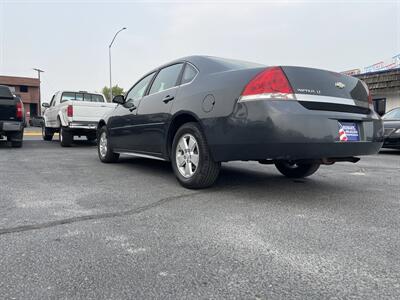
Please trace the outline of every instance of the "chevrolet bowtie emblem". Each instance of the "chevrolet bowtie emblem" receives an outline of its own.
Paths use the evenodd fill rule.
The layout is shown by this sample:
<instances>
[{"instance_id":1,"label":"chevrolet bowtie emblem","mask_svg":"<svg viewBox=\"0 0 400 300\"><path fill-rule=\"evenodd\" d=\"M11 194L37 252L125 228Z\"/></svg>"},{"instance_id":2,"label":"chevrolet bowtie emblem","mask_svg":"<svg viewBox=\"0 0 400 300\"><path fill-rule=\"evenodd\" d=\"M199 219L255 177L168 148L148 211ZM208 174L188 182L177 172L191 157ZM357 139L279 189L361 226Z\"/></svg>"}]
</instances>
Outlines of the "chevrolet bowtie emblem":
<instances>
[{"instance_id":1,"label":"chevrolet bowtie emblem","mask_svg":"<svg viewBox=\"0 0 400 300\"><path fill-rule=\"evenodd\" d=\"M345 86L345 84L341 82L337 82L336 81L335 86L341 89L343 89Z\"/></svg>"}]
</instances>

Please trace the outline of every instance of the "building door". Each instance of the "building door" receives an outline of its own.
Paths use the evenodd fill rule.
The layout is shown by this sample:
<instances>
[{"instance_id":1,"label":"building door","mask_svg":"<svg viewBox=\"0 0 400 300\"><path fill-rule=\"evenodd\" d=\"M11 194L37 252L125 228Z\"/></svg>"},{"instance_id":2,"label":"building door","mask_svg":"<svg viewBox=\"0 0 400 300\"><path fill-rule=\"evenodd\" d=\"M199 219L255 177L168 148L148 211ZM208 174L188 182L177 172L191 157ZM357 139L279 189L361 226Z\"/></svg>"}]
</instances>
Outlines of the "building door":
<instances>
[{"instance_id":1,"label":"building door","mask_svg":"<svg viewBox=\"0 0 400 300\"><path fill-rule=\"evenodd\" d=\"M35 103L30 103L30 115L31 117L39 115L38 114L38 105Z\"/></svg>"}]
</instances>

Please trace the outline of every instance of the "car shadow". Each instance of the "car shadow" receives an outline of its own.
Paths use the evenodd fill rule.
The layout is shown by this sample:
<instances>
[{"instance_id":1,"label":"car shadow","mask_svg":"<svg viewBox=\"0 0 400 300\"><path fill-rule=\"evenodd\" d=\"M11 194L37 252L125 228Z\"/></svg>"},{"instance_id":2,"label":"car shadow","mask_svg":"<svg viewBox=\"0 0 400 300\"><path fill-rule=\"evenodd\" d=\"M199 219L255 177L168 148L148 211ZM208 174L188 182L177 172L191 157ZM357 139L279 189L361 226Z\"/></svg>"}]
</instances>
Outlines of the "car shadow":
<instances>
[{"instance_id":1,"label":"car shadow","mask_svg":"<svg viewBox=\"0 0 400 300\"><path fill-rule=\"evenodd\" d=\"M86 147L91 146L93 147L97 145L97 142L90 141L82 139L83 140L74 140L71 146L72 147ZM57 143L59 143L58 140Z\"/></svg>"},{"instance_id":2,"label":"car shadow","mask_svg":"<svg viewBox=\"0 0 400 300\"><path fill-rule=\"evenodd\" d=\"M380 150L379 154L388 155L388 154L393 155L400 155L400 149L393 149L385 148Z\"/></svg>"},{"instance_id":3,"label":"car shadow","mask_svg":"<svg viewBox=\"0 0 400 300\"><path fill-rule=\"evenodd\" d=\"M0 150L5 149L28 149L32 147L38 147L39 145L45 148L50 147L58 147L64 149L69 149L67 148L62 148L59 143L58 139L54 139L51 141L36 140L24 139L22 148L15 148L11 147L11 143L10 143L5 140L0 140ZM96 142L92 142L84 139L80 139L78 140L74 140L74 141L69 148L79 148L96 147Z\"/></svg>"},{"instance_id":4,"label":"car shadow","mask_svg":"<svg viewBox=\"0 0 400 300\"><path fill-rule=\"evenodd\" d=\"M5 149L12 148L11 145L11 143L10 143L5 140L0 140L0 149Z\"/></svg>"},{"instance_id":5,"label":"car shadow","mask_svg":"<svg viewBox=\"0 0 400 300\"><path fill-rule=\"evenodd\" d=\"M171 174L173 177L173 171L170 162L139 157L120 157L117 163L128 168L133 168L141 173L151 175L159 174L160 175L167 175Z\"/></svg>"},{"instance_id":6,"label":"car shadow","mask_svg":"<svg viewBox=\"0 0 400 300\"><path fill-rule=\"evenodd\" d=\"M235 166L228 164L222 164L220 174L216 183L211 187L204 190L208 192L229 191L246 191L248 195L259 194L263 197L267 194L273 195L282 193L283 190L286 193L291 193L295 198L298 191L304 194L321 194L321 190L328 193L338 191L337 184L331 183L325 180L321 180L321 175L317 174L308 178L300 179L293 179L287 178L275 171L274 165L265 166L256 170L252 170L246 167ZM157 176L162 178L169 183L179 185L174 175L171 164L168 162L142 158L121 157L118 163L120 166L138 171L142 174L148 176ZM348 187L342 184L341 189L344 190ZM349 183L348 189L355 189Z\"/></svg>"}]
</instances>

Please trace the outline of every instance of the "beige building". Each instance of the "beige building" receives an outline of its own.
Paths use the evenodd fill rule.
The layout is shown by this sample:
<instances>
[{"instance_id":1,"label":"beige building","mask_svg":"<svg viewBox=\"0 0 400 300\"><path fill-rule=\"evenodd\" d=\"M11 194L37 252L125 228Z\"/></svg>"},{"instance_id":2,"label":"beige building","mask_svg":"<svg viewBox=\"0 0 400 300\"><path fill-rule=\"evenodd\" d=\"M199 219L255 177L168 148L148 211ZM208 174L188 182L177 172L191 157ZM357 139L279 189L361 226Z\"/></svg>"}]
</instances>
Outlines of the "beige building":
<instances>
[{"instance_id":1,"label":"beige building","mask_svg":"<svg viewBox=\"0 0 400 300\"><path fill-rule=\"evenodd\" d=\"M352 75L366 82L371 92L372 97L374 104L375 110L381 114L390 110L397 107L400 107L400 68L364 74Z\"/></svg>"}]
</instances>

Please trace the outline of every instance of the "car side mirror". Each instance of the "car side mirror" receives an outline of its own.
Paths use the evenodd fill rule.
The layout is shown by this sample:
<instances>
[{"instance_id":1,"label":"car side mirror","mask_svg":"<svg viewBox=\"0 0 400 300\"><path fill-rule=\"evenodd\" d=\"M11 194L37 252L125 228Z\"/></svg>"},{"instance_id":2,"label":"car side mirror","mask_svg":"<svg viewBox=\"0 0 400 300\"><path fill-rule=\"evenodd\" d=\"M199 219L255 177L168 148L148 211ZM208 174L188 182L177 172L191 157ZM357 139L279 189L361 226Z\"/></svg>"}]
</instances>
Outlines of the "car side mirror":
<instances>
[{"instance_id":1,"label":"car side mirror","mask_svg":"<svg viewBox=\"0 0 400 300\"><path fill-rule=\"evenodd\" d=\"M386 99L377 99L379 100L374 100L375 108L376 112L381 116L383 116L385 114L386 108Z\"/></svg>"},{"instance_id":2,"label":"car side mirror","mask_svg":"<svg viewBox=\"0 0 400 300\"><path fill-rule=\"evenodd\" d=\"M42 107L47 108L51 107L50 106L49 103L42 103Z\"/></svg>"},{"instance_id":3,"label":"car side mirror","mask_svg":"<svg viewBox=\"0 0 400 300\"><path fill-rule=\"evenodd\" d=\"M112 101L114 103L120 104L124 104L125 103L125 99L123 95L118 95L114 97Z\"/></svg>"}]
</instances>

